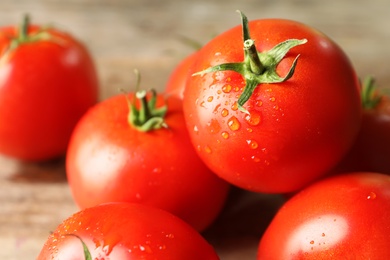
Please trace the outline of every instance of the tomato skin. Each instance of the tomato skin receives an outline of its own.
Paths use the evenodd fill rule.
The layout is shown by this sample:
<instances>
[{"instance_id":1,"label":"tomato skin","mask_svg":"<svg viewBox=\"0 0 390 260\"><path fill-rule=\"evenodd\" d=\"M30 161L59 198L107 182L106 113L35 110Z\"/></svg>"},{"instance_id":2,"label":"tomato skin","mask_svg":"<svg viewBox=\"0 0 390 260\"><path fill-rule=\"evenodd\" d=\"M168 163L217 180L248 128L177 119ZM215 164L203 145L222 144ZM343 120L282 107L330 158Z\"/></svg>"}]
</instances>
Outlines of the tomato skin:
<instances>
[{"instance_id":1,"label":"tomato skin","mask_svg":"<svg viewBox=\"0 0 390 260\"><path fill-rule=\"evenodd\" d=\"M390 176L382 174L367 172L356 172L328 178L315 183L298 193L283 205L268 227L260 242L257 259L381 259L388 259L390 255Z\"/></svg>"},{"instance_id":2,"label":"tomato skin","mask_svg":"<svg viewBox=\"0 0 390 260\"><path fill-rule=\"evenodd\" d=\"M109 203L79 211L62 222L53 233L49 236L40 253L37 260L55 259L60 260L84 260L83 249L80 239L87 245L93 259L119 259L124 260L129 259L204 259L208 260L219 259L213 248L199 233L186 223L172 214L159 209L138 204L124 203Z\"/></svg>"},{"instance_id":3,"label":"tomato skin","mask_svg":"<svg viewBox=\"0 0 390 260\"><path fill-rule=\"evenodd\" d=\"M99 89L97 76L93 60L86 48L69 34L53 29L46 30L53 37L48 40L41 40L26 44L22 44L12 51L9 56L5 58L5 52L10 43L10 38L17 36L17 29L13 27L2 27L0 35L0 50L2 54L0 66L0 153L15 158L28 161L39 161L51 159L65 154L69 139L74 126L80 117L84 114L86 110L97 102ZM36 32L41 27L32 25L29 28L29 34Z\"/></svg>"},{"instance_id":4,"label":"tomato skin","mask_svg":"<svg viewBox=\"0 0 390 260\"><path fill-rule=\"evenodd\" d=\"M181 100L171 97L167 99L168 111L165 118L168 128L145 132L141 132L130 126L127 120L129 109L125 95L118 95L101 102L89 110L79 122L75 129L70 142L66 160L66 168L69 184L76 203L82 208L113 201L135 202L162 208L184 219L200 231L204 229L213 222L222 208L226 199L230 185L218 177L207 168L197 155L191 144L185 124L184 119ZM163 93L158 101L161 106Z\"/></svg>"},{"instance_id":5,"label":"tomato skin","mask_svg":"<svg viewBox=\"0 0 390 260\"><path fill-rule=\"evenodd\" d=\"M297 190L323 175L340 160L351 146L359 128L361 120L361 114L358 79L349 59L335 43L323 34L309 27L293 21L274 19L249 21L250 36L255 42L258 51L265 51L288 39L308 39L307 43L291 49L277 67L277 73L282 76L287 74L296 56L300 54L294 75L287 82L259 85L244 107L250 115L238 110L237 100L246 83L240 74L230 71L213 72L195 76L191 75L219 64L243 61L242 26L237 26L214 38L200 50L188 76L183 103L188 128L193 143L203 161L220 177L235 185L252 191L272 193L283 193Z\"/></svg>"},{"instance_id":6,"label":"tomato skin","mask_svg":"<svg viewBox=\"0 0 390 260\"><path fill-rule=\"evenodd\" d=\"M176 96L181 99L183 99L184 91L188 74L193 62L196 58L196 52L194 52L182 59L177 65L171 73L168 79L166 86L165 91L167 94Z\"/></svg>"}]
</instances>

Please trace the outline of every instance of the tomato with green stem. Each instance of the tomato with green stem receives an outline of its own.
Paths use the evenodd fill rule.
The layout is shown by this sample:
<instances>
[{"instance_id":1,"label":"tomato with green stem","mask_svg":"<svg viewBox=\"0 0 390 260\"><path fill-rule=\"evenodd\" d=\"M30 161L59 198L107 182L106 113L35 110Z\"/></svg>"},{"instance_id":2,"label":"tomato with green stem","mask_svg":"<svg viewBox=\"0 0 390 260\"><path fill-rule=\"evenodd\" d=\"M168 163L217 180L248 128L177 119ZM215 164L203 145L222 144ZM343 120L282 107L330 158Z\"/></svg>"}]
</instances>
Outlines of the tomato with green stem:
<instances>
[{"instance_id":1,"label":"tomato with green stem","mask_svg":"<svg viewBox=\"0 0 390 260\"><path fill-rule=\"evenodd\" d=\"M272 193L282 193L295 191L322 176L342 158L351 146L357 134L361 120L361 114L358 79L350 60L339 46L324 34L310 27L295 21L279 19L262 19L249 22L245 15L241 13L243 27L237 26L215 37L200 50L188 76L183 103L186 120L192 142L199 155L209 168L222 178L235 185L252 191Z\"/></svg>"},{"instance_id":2,"label":"tomato with green stem","mask_svg":"<svg viewBox=\"0 0 390 260\"><path fill-rule=\"evenodd\" d=\"M390 156L390 98L388 94L386 88L381 88L377 86L374 77L368 76L362 83L361 90L361 94L363 113L363 118L359 133L354 144L347 155L345 157L331 173L338 173L348 171L369 171L390 174L390 164L389 160Z\"/></svg>"},{"instance_id":3,"label":"tomato with green stem","mask_svg":"<svg viewBox=\"0 0 390 260\"><path fill-rule=\"evenodd\" d=\"M87 109L97 102L99 89L97 74L93 60L89 52L85 46L71 35L54 28L29 24L29 17L26 15L20 27L9 26L0 28L0 154L26 161L39 161L48 160L65 155L70 136L74 126Z\"/></svg>"},{"instance_id":4,"label":"tomato with green stem","mask_svg":"<svg viewBox=\"0 0 390 260\"><path fill-rule=\"evenodd\" d=\"M173 213L191 224L199 231L203 230L212 223L219 213L223 206L229 190L229 184L215 175L201 160L192 146L185 124L181 101L176 97L150 91L139 90L133 93L114 96L97 104L84 115L75 128L70 142L66 159L66 168L69 184L76 203L82 208L113 201L134 202L155 206Z\"/></svg>"},{"instance_id":5,"label":"tomato with green stem","mask_svg":"<svg viewBox=\"0 0 390 260\"><path fill-rule=\"evenodd\" d=\"M90 260L95 259L106 260L122 259L120 260L135 259L196 259L215 260L219 259L214 249L195 229L179 218L163 210L135 203L108 203L81 210L63 221L49 237L43 246L37 260L53 259L58 260Z\"/></svg>"},{"instance_id":6,"label":"tomato with green stem","mask_svg":"<svg viewBox=\"0 0 390 260\"><path fill-rule=\"evenodd\" d=\"M297 193L280 208L263 235L259 244L257 259L388 259L390 255L390 176L383 174L367 172L354 172L330 177L314 183Z\"/></svg>"},{"instance_id":7,"label":"tomato with green stem","mask_svg":"<svg viewBox=\"0 0 390 260\"><path fill-rule=\"evenodd\" d=\"M168 95L174 95L183 100L183 96L187 78L187 75L196 57L197 51L203 46L199 42L184 36L179 37L185 44L190 46L195 51L189 54L176 65L172 71L169 76L166 84L165 91Z\"/></svg>"},{"instance_id":8,"label":"tomato with green stem","mask_svg":"<svg viewBox=\"0 0 390 260\"><path fill-rule=\"evenodd\" d=\"M191 66L195 59L197 54L198 53L194 52L187 56L177 64L173 71L171 73L168 79L166 86L165 91L168 95L172 95L176 96L181 99L183 99L184 91L188 74Z\"/></svg>"}]
</instances>

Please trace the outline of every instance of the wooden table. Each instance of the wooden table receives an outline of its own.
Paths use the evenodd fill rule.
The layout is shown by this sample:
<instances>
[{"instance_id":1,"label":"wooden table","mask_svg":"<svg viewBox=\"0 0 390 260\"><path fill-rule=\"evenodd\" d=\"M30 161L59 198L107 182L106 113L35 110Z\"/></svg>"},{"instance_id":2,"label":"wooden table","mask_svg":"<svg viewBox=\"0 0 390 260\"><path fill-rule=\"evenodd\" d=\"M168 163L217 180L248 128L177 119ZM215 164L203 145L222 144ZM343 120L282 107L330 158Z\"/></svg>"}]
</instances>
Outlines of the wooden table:
<instances>
[{"instance_id":1,"label":"wooden table","mask_svg":"<svg viewBox=\"0 0 390 260\"><path fill-rule=\"evenodd\" d=\"M86 44L94 56L101 81L102 99L117 93L119 88L130 89L135 85L134 67L142 72L142 85L146 87L163 88L170 72L179 61L193 50L178 39L180 35L195 39L201 43L205 43L214 35L240 23L239 17L235 10L240 9L251 19L274 17L294 19L306 23L323 31L335 40L350 57L361 77L371 74L376 77L378 84L389 88L390 78L388 62L390 55L389 49L390 43L390 3L386 0L358 1L337 0L319 1L301 0L288 1L228 0L222 1L212 0L184 1L174 0L90 0L54 1L2 0L0 7L0 25L17 24L24 13L29 12L33 22L44 24L52 22L57 26L72 33ZM63 160L38 164L24 164L10 158L0 157L0 243L3 247L0 251L0 259L35 259L48 235L59 223L77 210L72 200L66 180ZM263 230L282 200L275 196L271 201L266 195L245 193L238 191L217 223L205 235L215 246L222 259L255 259L257 244Z\"/></svg>"}]
</instances>

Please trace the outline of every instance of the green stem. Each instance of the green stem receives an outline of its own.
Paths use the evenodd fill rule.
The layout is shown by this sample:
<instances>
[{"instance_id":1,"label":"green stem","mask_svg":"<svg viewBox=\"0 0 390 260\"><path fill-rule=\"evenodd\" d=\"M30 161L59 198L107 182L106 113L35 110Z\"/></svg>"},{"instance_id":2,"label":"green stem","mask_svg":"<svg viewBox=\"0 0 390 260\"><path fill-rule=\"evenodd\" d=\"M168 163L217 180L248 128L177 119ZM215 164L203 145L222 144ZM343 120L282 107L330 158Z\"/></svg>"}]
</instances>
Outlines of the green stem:
<instances>
[{"instance_id":1,"label":"green stem","mask_svg":"<svg viewBox=\"0 0 390 260\"><path fill-rule=\"evenodd\" d=\"M295 47L306 43L307 39L288 39L275 45L272 49L262 52L258 52L255 46L255 41L250 36L248 21L247 18L241 11L237 11L241 14L244 51L244 60L240 62L219 64L193 74L193 77L197 75L202 76L207 73L230 70L241 74L246 81L246 85L242 93L238 99L238 107L241 112L249 113L243 106L249 99L252 95L255 89L261 84L281 83L289 79L293 76L295 70L299 55L296 56L288 72L284 77L279 75L276 71L277 66L291 49Z\"/></svg>"},{"instance_id":2,"label":"green stem","mask_svg":"<svg viewBox=\"0 0 390 260\"><path fill-rule=\"evenodd\" d=\"M87 260L92 260L92 256L86 244L81 238L81 237L75 234L66 234L67 236L71 236L75 237L81 241L83 247L84 259Z\"/></svg>"},{"instance_id":3,"label":"green stem","mask_svg":"<svg viewBox=\"0 0 390 260\"><path fill-rule=\"evenodd\" d=\"M28 37L28 30L30 23L30 18L28 14L25 14L21 23L19 27L18 38L20 42L25 42Z\"/></svg>"},{"instance_id":4,"label":"green stem","mask_svg":"<svg viewBox=\"0 0 390 260\"><path fill-rule=\"evenodd\" d=\"M147 91L143 90L139 90L140 80L140 74L137 69L135 72L137 76L137 82L134 100L131 100L127 97L129 108L128 121L131 126L140 131L145 132L159 129L163 128L167 128L164 118L166 114L167 110L167 104L161 107L157 107L157 92L152 89L150 98L148 99ZM139 110L136 105L137 101L139 102Z\"/></svg>"},{"instance_id":5,"label":"green stem","mask_svg":"<svg viewBox=\"0 0 390 260\"><path fill-rule=\"evenodd\" d=\"M258 75L262 74L265 68L264 67L260 60L257 50L254 43L254 40L250 39L244 41L244 50L246 51L246 55L249 60L250 68L251 72L257 75Z\"/></svg>"},{"instance_id":6,"label":"green stem","mask_svg":"<svg viewBox=\"0 0 390 260\"><path fill-rule=\"evenodd\" d=\"M383 96L381 93L379 93L378 89L375 83L375 79L371 76L367 76L362 84L361 91L361 97L362 105L364 109L372 109L376 107L380 102Z\"/></svg>"}]
</instances>

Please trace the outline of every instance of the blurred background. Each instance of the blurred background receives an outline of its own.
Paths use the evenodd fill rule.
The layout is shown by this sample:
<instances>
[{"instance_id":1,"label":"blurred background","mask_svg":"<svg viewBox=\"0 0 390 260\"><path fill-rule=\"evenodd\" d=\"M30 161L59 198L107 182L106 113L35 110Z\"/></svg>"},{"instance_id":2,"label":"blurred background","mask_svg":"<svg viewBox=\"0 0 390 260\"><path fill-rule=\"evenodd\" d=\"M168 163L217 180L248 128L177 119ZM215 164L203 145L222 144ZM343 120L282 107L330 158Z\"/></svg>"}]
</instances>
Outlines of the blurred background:
<instances>
[{"instance_id":1,"label":"blurred background","mask_svg":"<svg viewBox=\"0 0 390 260\"><path fill-rule=\"evenodd\" d=\"M312 0L246 0L236 1L200 0L196 1L180 0L70 0L66 1L56 0L40 0L36 1L20 0L2 0L0 7L0 25L17 24L25 13L30 13L33 22L41 24L53 24L72 33L87 45L95 57L104 89L103 95L110 95L117 91L116 87L131 87L134 83L133 69L137 67L142 72L144 85L157 88L162 84L173 67L179 60L192 51L191 47L179 40L179 36L184 36L204 44L216 34L240 23L239 15L235 12L238 8L247 15L248 19L270 18L285 18L297 20L310 25L322 31L338 42L350 57L361 76L368 74L375 74L380 82L385 80L387 76L387 47L390 41L389 4L388 0L374 0L370 1L358 0L330 0L326 1Z\"/></svg>"},{"instance_id":2,"label":"blurred background","mask_svg":"<svg viewBox=\"0 0 390 260\"><path fill-rule=\"evenodd\" d=\"M66 0L2 0L0 4L0 26L17 25L25 13L30 14L32 23L53 25L74 35L88 47L95 60L101 82L101 99L118 93L118 89L132 89L136 81L133 69L138 68L142 75L142 86L163 89L170 73L178 62L193 51L193 48L181 40L182 35L204 45L215 35L241 23L236 9L242 10L250 20L264 18L286 18L300 21L318 29L332 38L341 46L350 58L360 77L374 74L379 85L389 88L390 82L389 63L390 29L390 2L386 0L326 0L239 0L197 0ZM11 159L0 157L0 243L3 247L0 251L0 259L34 259L50 232L64 219L76 210L67 187L62 165L21 165ZM222 243L218 249L221 253L221 259L250 259L254 257L258 238L242 235L235 238L241 246L224 248ZM246 214L261 214L265 211L250 211ZM232 237L230 243L236 243Z\"/></svg>"}]
</instances>

